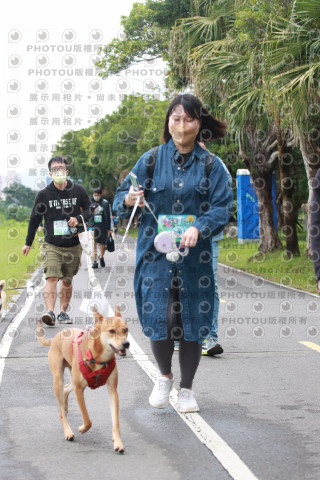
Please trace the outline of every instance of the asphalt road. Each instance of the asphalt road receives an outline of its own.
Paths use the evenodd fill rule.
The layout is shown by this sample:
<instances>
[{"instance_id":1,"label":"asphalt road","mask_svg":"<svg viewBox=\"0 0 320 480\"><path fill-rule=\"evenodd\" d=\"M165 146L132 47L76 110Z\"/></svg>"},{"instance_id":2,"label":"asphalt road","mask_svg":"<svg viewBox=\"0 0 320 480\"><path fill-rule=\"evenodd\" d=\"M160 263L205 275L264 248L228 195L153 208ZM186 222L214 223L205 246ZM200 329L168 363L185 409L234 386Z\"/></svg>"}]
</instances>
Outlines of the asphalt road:
<instances>
[{"instance_id":1,"label":"asphalt road","mask_svg":"<svg viewBox=\"0 0 320 480\"><path fill-rule=\"evenodd\" d=\"M79 274L75 277L71 316L80 328L91 322L91 316L80 309L84 298L105 285L111 265L117 260L114 273L111 277L106 296L112 308L118 303L128 323L130 333L140 349L139 354L133 349L126 358L118 358L121 436L126 449L122 456L113 451L111 436L111 421L106 387L85 391L86 402L93 426L85 435L76 432L81 422L81 416L74 394L70 394L69 419L76 436L75 442L66 442L64 438L47 358L47 348L39 345L35 337L36 321L44 310L41 274L34 278L37 293L33 299L31 289L20 296L0 324L0 346L2 377L0 388L0 480L30 480L70 478L77 480L99 478L111 480L126 477L137 480L209 478L215 480L257 478L261 480L320 479L319 436L320 431L319 380L320 352L319 301L317 297L300 291L282 288L275 284L219 266L218 279L221 300L219 322L219 339L226 353L217 357L202 357L193 387L200 407L199 415L180 416L171 405L163 410L152 409L147 400L153 385L147 373L155 368L148 341L142 334L137 317L132 288L135 254L135 242L130 238L124 245L124 251L106 255L106 268L93 271L97 280L90 280L85 255ZM179 378L178 352L173 359L173 370L177 385ZM58 325L47 329L48 336L54 336L62 327ZM237 461L248 469L243 473ZM225 441L222 446L214 435ZM27 312L29 298L33 301Z\"/></svg>"}]
</instances>

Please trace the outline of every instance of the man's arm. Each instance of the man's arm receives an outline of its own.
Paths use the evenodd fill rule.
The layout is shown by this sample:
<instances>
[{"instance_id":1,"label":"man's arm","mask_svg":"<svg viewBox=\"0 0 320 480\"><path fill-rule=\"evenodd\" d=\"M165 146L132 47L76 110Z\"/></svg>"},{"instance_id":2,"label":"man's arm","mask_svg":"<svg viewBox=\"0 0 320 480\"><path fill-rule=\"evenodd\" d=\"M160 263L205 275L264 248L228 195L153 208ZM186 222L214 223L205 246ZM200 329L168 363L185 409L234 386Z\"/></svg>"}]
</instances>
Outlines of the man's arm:
<instances>
[{"instance_id":1,"label":"man's arm","mask_svg":"<svg viewBox=\"0 0 320 480\"><path fill-rule=\"evenodd\" d=\"M35 236L37 230L42 220L44 213L45 207L40 191L36 197L29 221L28 230L26 238L25 244L22 249L23 256L27 256L29 252Z\"/></svg>"},{"instance_id":2,"label":"man's arm","mask_svg":"<svg viewBox=\"0 0 320 480\"><path fill-rule=\"evenodd\" d=\"M87 193L83 187L79 185L78 187L81 189L80 207L82 208L81 215L82 215L85 222L87 222L88 221L90 216L92 215L93 211L90 199ZM77 219L78 223L82 223L82 220L80 214L75 217Z\"/></svg>"}]
</instances>

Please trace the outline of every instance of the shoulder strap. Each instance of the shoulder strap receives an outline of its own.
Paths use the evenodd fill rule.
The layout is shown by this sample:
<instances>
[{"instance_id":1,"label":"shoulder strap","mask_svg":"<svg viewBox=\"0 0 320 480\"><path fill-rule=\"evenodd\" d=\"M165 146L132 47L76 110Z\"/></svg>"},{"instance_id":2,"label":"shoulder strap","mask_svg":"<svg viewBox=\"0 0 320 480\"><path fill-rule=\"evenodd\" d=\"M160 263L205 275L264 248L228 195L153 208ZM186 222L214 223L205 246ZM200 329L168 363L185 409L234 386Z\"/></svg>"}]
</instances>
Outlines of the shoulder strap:
<instances>
[{"instance_id":1,"label":"shoulder strap","mask_svg":"<svg viewBox=\"0 0 320 480\"><path fill-rule=\"evenodd\" d=\"M147 173L148 177L147 184L145 191L145 198L147 197L152 185L152 181L154 173L156 163L157 159L157 155L159 150L159 146L155 147L154 146L151 150L150 156L147 161Z\"/></svg>"},{"instance_id":2,"label":"shoulder strap","mask_svg":"<svg viewBox=\"0 0 320 480\"><path fill-rule=\"evenodd\" d=\"M209 153L206 158L205 162L206 178L208 178L212 170L213 162L214 158L213 154Z\"/></svg>"}]
</instances>

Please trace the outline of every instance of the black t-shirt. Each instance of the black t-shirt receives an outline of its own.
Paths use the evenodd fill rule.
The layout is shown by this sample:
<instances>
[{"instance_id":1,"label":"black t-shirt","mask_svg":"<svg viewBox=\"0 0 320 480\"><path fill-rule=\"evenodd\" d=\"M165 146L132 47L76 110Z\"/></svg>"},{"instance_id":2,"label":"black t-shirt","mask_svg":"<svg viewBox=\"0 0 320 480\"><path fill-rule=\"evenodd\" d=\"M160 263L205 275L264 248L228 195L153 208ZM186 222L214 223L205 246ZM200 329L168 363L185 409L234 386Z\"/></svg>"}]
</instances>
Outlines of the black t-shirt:
<instances>
[{"instance_id":1,"label":"black t-shirt","mask_svg":"<svg viewBox=\"0 0 320 480\"><path fill-rule=\"evenodd\" d=\"M44 241L50 244L63 247L70 247L78 244L79 240L76 232L70 231L67 225L67 221L72 217L76 217L79 223L82 224L81 214L86 222L91 214L90 200L84 188L80 185L67 180L67 185L64 190L60 190L55 187L53 182L37 194L33 208L31 213L26 241L26 245L31 246L37 229L43 218L44 222Z\"/></svg>"}]
</instances>

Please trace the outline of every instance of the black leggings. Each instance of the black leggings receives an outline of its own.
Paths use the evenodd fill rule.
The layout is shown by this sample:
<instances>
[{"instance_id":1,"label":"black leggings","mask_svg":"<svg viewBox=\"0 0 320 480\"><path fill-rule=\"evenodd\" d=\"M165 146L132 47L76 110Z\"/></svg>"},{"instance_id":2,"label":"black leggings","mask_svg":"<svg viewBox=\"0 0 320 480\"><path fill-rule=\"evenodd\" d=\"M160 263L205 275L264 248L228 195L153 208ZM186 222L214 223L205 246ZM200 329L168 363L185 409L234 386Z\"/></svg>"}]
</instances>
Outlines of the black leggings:
<instances>
[{"instance_id":1,"label":"black leggings","mask_svg":"<svg viewBox=\"0 0 320 480\"><path fill-rule=\"evenodd\" d=\"M159 341L150 340L152 351L162 375L169 375L171 372L172 362L172 358L174 350L174 339L179 340L179 360L181 375L180 387L190 389L201 358L202 344L195 341L186 341L184 338L180 309L176 307L180 302L178 284L175 278L170 293L167 314L167 338Z\"/></svg>"}]
</instances>

